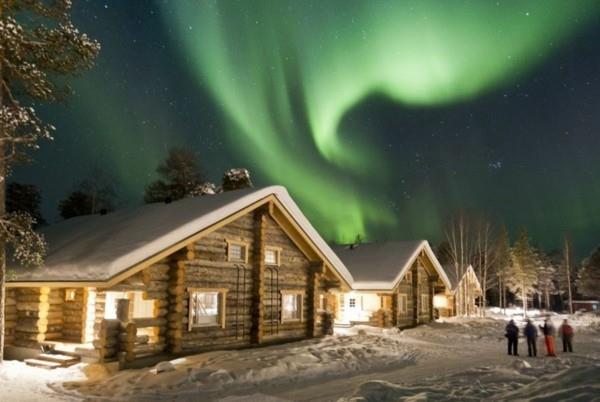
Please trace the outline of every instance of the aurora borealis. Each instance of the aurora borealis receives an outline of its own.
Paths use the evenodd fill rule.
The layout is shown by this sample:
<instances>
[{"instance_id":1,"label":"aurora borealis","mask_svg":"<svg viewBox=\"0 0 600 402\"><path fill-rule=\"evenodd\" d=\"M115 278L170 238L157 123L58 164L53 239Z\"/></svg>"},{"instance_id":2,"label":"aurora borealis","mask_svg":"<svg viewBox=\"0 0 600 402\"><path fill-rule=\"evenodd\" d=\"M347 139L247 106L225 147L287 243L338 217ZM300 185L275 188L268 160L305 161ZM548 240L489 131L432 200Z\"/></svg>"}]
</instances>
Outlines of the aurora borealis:
<instances>
[{"instance_id":1,"label":"aurora borealis","mask_svg":"<svg viewBox=\"0 0 600 402\"><path fill-rule=\"evenodd\" d=\"M141 202L140 194L169 145L185 145L196 150L208 175L215 180L226 166L247 166L259 185L278 183L286 186L325 238L345 242L360 234L368 239L423 238L439 241L444 217L457 207L486 211L514 231L523 224L536 241L552 247L567 231L587 249L600 241L600 158L600 115L600 7L596 1L307 1L174 1L146 2L86 2L75 4L77 24L101 41L103 48L98 68L75 84L77 95L68 106L49 107L44 115L58 127L56 143L44 144L35 165L20 169L16 178L40 185L46 200L45 211L53 215L56 202L90 165L102 165L119 180L122 203Z\"/></svg>"}]
</instances>

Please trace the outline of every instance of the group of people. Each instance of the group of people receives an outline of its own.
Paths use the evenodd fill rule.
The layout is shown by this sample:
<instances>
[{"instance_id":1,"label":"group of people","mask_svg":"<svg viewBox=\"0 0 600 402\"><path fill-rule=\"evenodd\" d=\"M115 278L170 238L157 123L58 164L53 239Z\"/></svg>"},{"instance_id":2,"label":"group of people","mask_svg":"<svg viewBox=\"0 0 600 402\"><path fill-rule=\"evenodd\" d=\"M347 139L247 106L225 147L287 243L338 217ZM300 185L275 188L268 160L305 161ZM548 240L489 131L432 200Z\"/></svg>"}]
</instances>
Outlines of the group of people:
<instances>
[{"instance_id":1,"label":"group of people","mask_svg":"<svg viewBox=\"0 0 600 402\"><path fill-rule=\"evenodd\" d=\"M550 319L544 319L544 325L539 327L543 334L548 357L556 357L554 339L556 330ZM527 323L523 330L527 343L529 357L537 357L537 344L538 330L531 320L527 318ZM508 340L508 354L518 356L518 347L519 329L513 319L506 326L506 336ZM559 328L559 335L562 339L563 347L563 352L573 352L572 342L574 335L574 331L571 325L569 325L568 320L564 319L563 323Z\"/></svg>"}]
</instances>

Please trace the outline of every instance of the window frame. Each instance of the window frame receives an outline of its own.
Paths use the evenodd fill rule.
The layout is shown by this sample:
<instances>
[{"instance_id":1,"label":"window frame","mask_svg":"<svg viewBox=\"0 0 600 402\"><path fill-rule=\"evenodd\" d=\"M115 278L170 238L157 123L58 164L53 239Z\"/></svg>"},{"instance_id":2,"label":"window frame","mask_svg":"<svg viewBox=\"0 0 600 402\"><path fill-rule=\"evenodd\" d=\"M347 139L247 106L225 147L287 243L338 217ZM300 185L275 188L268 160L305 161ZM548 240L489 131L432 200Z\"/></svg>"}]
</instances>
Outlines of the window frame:
<instances>
[{"instance_id":1,"label":"window frame","mask_svg":"<svg viewBox=\"0 0 600 402\"><path fill-rule=\"evenodd\" d=\"M188 295L188 332L200 328L213 328L217 327L223 329L226 327L226 300L229 289L223 288L203 288L191 287L187 289ZM193 315L193 310L191 307L192 296L196 293L217 293L217 322L208 324L194 324Z\"/></svg>"},{"instance_id":2,"label":"window frame","mask_svg":"<svg viewBox=\"0 0 600 402\"><path fill-rule=\"evenodd\" d=\"M264 256L263 260L266 266L280 266L281 264L281 254L282 248L278 247L268 246L266 246L264 252ZM267 262L266 255L267 255L267 251L273 251L275 254L276 262L274 263Z\"/></svg>"},{"instance_id":3,"label":"window frame","mask_svg":"<svg viewBox=\"0 0 600 402\"><path fill-rule=\"evenodd\" d=\"M304 306L305 292L300 290L280 290L281 304L281 311L280 322L282 323L304 322ZM288 319L284 318L284 296L294 296L299 297L300 302L298 307L299 313L299 318Z\"/></svg>"},{"instance_id":4,"label":"window frame","mask_svg":"<svg viewBox=\"0 0 600 402\"><path fill-rule=\"evenodd\" d=\"M226 239L227 247L227 261L230 262L244 263L248 263L249 253L249 243L244 241L232 240ZM239 259L233 259L232 256L231 250L233 246L238 246L242 248L243 258Z\"/></svg>"},{"instance_id":5,"label":"window frame","mask_svg":"<svg viewBox=\"0 0 600 402\"><path fill-rule=\"evenodd\" d=\"M408 270L410 271L406 272L405 277L407 282L412 283L412 271Z\"/></svg>"},{"instance_id":6,"label":"window frame","mask_svg":"<svg viewBox=\"0 0 600 402\"><path fill-rule=\"evenodd\" d=\"M408 312L408 308L407 304L408 300L408 295L405 293L399 293L398 296L398 310L399 314L407 314ZM402 304L401 302L402 298L404 300ZM403 307L402 309L399 307Z\"/></svg>"},{"instance_id":7,"label":"window frame","mask_svg":"<svg viewBox=\"0 0 600 402\"><path fill-rule=\"evenodd\" d=\"M421 294L421 305L420 312L423 313L428 313L430 309L429 308L429 295L427 294ZM424 298L425 299L427 300L427 303L423 303Z\"/></svg>"}]
</instances>

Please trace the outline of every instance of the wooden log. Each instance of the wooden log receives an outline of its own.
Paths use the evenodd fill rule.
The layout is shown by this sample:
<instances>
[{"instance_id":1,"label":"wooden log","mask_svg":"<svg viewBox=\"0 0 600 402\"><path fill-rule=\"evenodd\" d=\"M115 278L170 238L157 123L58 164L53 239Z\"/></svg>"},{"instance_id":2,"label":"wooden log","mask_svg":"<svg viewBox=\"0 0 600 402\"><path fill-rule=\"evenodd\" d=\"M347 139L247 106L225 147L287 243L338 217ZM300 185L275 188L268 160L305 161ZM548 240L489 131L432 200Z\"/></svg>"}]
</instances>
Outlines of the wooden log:
<instances>
[{"instance_id":1,"label":"wooden log","mask_svg":"<svg viewBox=\"0 0 600 402\"><path fill-rule=\"evenodd\" d=\"M18 301L20 302L16 305L17 311L27 311L36 312L45 310L46 312L49 308L49 304L44 302L22 302Z\"/></svg>"},{"instance_id":2,"label":"wooden log","mask_svg":"<svg viewBox=\"0 0 600 402\"><path fill-rule=\"evenodd\" d=\"M152 343L148 344L136 345L134 348L134 352L136 356L143 355L159 354L165 350L166 346L164 343Z\"/></svg>"},{"instance_id":3,"label":"wooden log","mask_svg":"<svg viewBox=\"0 0 600 402\"><path fill-rule=\"evenodd\" d=\"M162 317L157 317L153 318L134 318L133 321L138 328L153 327L157 327L166 326L167 324L167 319Z\"/></svg>"}]
</instances>

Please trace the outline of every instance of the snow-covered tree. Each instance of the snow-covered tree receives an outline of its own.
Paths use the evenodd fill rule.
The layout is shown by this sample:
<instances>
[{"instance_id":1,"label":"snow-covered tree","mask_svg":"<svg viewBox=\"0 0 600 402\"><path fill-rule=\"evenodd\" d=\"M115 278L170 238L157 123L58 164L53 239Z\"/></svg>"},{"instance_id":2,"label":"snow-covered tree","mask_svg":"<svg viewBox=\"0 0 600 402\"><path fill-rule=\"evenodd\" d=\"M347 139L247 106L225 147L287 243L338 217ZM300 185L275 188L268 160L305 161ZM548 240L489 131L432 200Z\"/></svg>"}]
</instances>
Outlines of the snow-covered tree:
<instances>
[{"instance_id":1,"label":"snow-covered tree","mask_svg":"<svg viewBox=\"0 0 600 402\"><path fill-rule=\"evenodd\" d=\"M40 0L0 0L0 361L2 361L4 342L5 256L5 246L12 248L15 258L22 263L35 264L41 262L44 250L44 240L32 230L33 219L24 212L7 213L5 208L6 188L6 177L10 174L12 162L28 160L27 151L38 149L40 140L51 139L52 126L43 122L36 113L34 106L42 102L52 102L63 98L71 92L58 77L91 68L100 49L99 44L77 30L70 20L71 0L44 1Z\"/></svg>"},{"instance_id":2,"label":"snow-covered tree","mask_svg":"<svg viewBox=\"0 0 600 402\"><path fill-rule=\"evenodd\" d=\"M223 191L228 191L254 187L251 181L249 170L242 168L234 168L226 171L224 173L222 181L222 187Z\"/></svg>"},{"instance_id":3,"label":"snow-covered tree","mask_svg":"<svg viewBox=\"0 0 600 402\"><path fill-rule=\"evenodd\" d=\"M600 297L600 245L583 261L582 266L578 274L577 283L577 290L584 296L597 298Z\"/></svg>"},{"instance_id":4,"label":"snow-covered tree","mask_svg":"<svg viewBox=\"0 0 600 402\"><path fill-rule=\"evenodd\" d=\"M504 308L506 307L506 298L507 284L506 284L511 264L511 257L510 242L508 232L504 226L497 237L495 248L495 253L496 255L494 261L493 270L497 281L499 296L499 307Z\"/></svg>"},{"instance_id":5,"label":"snow-covered tree","mask_svg":"<svg viewBox=\"0 0 600 402\"><path fill-rule=\"evenodd\" d=\"M568 310L571 315L573 311L572 303L577 275L577 267L574 262L572 246L568 238L565 236L563 243L562 252L557 252L553 259L557 271L556 274L556 280L557 290L562 299L563 308L566 300Z\"/></svg>"},{"instance_id":6,"label":"snow-covered tree","mask_svg":"<svg viewBox=\"0 0 600 402\"><path fill-rule=\"evenodd\" d=\"M550 309L550 296L557 293L556 279L557 273L556 267L552 261L542 250L535 250L536 255L537 275L535 289L538 299L538 303L540 306L544 305L546 309Z\"/></svg>"},{"instance_id":7,"label":"snow-covered tree","mask_svg":"<svg viewBox=\"0 0 600 402\"><path fill-rule=\"evenodd\" d=\"M187 149L179 148L171 148L165 161L159 165L156 171L161 178L151 183L146 187L144 199L146 203L158 202L179 200L186 197L209 194L214 194L216 191L216 186L211 183L203 181L202 176L197 158L195 154Z\"/></svg>"},{"instance_id":8,"label":"snow-covered tree","mask_svg":"<svg viewBox=\"0 0 600 402\"><path fill-rule=\"evenodd\" d=\"M533 294L537 278L537 274L536 270L538 261L535 252L529 243L529 239L526 231L522 230L510 253L511 259L511 264L505 279L508 289L522 300L524 312L526 313L529 296Z\"/></svg>"}]
</instances>

